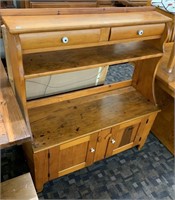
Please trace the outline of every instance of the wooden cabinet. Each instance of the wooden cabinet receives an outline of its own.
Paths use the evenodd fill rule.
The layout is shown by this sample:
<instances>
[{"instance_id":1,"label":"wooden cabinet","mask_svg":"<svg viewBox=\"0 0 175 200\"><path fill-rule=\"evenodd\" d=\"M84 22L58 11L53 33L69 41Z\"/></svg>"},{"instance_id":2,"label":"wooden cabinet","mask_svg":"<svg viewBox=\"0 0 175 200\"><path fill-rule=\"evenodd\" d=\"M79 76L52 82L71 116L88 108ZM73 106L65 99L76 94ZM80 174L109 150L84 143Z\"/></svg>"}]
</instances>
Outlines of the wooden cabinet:
<instances>
[{"instance_id":1,"label":"wooden cabinet","mask_svg":"<svg viewBox=\"0 0 175 200\"><path fill-rule=\"evenodd\" d=\"M164 53L163 57L160 62L156 75L155 88L155 93L158 101L157 102L162 111L163 112L159 113L153 125L152 130L152 131L155 135L167 148L171 153L175 155L174 146L174 129L175 131L174 117L175 103L174 105L175 99L175 41L175 19L174 14L165 11L158 8L157 7L157 11L171 18L172 20L170 27L170 31L171 33L164 47Z\"/></svg>"},{"instance_id":2,"label":"wooden cabinet","mask_svg":"<svg viewBox=\"0 0 175 200\"><path fill-rule=\"evenodd\" d=\"M153 10L143 11L137 7L137 11L122 12L108 13L105 11L99 15L94 13L88 14L57 15L37 16L3 16L4 23L7 28L7 34L9 50L9 57L12 69L16 94L27 123L33 134L33 141L24 145L24 149L34 180L37 190L41 191L44 183L55 178L59 177L92 164L97 161L113 155L117 153L136 146L140 149L144 144L156 116L160 110L156 105L154 90L155 71L163 54L163 46L165 41L168 36L168 27L170 19ZM125 81L53 96L31 100L26 99L26 81L34 78L95 68L125 62L133 62L135 66L134 73L132 80ZM132 31L131 38L125 33L130 30ZM66 37L66 43L62 38Z\"/></svg>"},{"instance_id":3,"label":"wooden cabinet","mask_svg":"<svg viewBox=\"0 0 175 200\"><path fill-rule=\"evenodd\" d=\"M84 137L68 142L59 145L50 149L48 153L50 158L48 159L49 165L49 180L53 179L86 167L94 163L95 162L116 154L123 151L133 147L139 145L143 146L145 140L148 134L153 122L156 116L155 112L154 114L130 121L114 127L102 130L100 132L96 132ZM149 120L152 118L153 120Z\"/></svg>"},{"instance_id":4,"label":"wooden cabinet","mask_svg":"<svg viewBox=\"0 0 175 200\"><path fill-rule=\"evenodd\" d=\"M51 179L59 177L74 171L85 167L93 163L94 158L94 154L96 150L96 147L97 133L95 133L88 136L83 137L69 142L64 143L58 146L54 147L49 150L49 158L50 156L49 163L50 169L49 174L50 174L49 178Z\"/></svg>"},{"instance_id":5,"label":"wooden cabinet","mask_svg":"<svg viewBox=\"0 0 175 200\"><path fill-rule=\"evenodd\" d=\"M170 42L165 45L165 52L160 64L156 75L155 88L155 93L158 101L157 102L162 111L158 115L153 125L152 130L152 131L157 138L163 143L171 153L175 155L174 146L174 132L175 128L174 121L174 113L175 103L174 105L175 97L175 52L173 52L174 48L174 42Z\"/></svg>"}]
</instances>

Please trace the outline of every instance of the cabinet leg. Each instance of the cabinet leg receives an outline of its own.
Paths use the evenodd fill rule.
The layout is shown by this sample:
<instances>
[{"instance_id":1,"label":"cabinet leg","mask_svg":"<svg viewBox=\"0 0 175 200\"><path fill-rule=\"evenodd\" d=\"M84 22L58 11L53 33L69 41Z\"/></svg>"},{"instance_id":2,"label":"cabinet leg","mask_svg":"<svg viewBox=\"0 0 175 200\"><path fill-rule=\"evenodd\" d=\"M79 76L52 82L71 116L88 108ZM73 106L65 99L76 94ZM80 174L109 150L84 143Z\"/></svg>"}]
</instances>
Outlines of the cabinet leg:
<instances>
[{"instance_id":1,"label":"cabinet leg","mask_svg":"<svg viewBox=\"0 0 175 200\"><path fill-rule=\"evenodd\" d=\"M48 163L48 150L46 150L34 153L33 151L31 142L29 142L24 144L23 143L23 147L24 153L26 157L30 170L37 192L41 192L43 189L43 185L49 180L48 176L49 172Z\"/></svg>"},{"instance_id":2,"label":"cabinet leg","mask_svg":"<svg viewBox=\"0 0 175 200\"><path fill-rule=\"evenodd\" d=\"M37 192L38 192L42 191L44 183L46 183L48 180L48 172L49 174L48 169L48 150L44 150L46 151L37 152L39 153L34 153L33 158L34 156L34 181Z\"/></svg>"},{"instance_id":3,"label":"cabinet leg","mask_svg":"<svg viewBox=\"0 0 175 200\"><path fill-rule=\"evenodd\" d=\"M143 146L144 145L150 131L154 121L157 115L157 112L155 113L150 116L149 117L146 122L146 124L142 134L141 139L138 146L138 150L140 150Z\"/></svg>"},{"instance_id":4,"label":"cabinet leg","mask_svg":"<svg viewBox=\"0 0 175 200\"><path fill-rule=\"evenodd\" d=\"M43 185L39 187L35 187L37 192L37 193L42 192L43 188Z\"/></svg>"}]
</instances>

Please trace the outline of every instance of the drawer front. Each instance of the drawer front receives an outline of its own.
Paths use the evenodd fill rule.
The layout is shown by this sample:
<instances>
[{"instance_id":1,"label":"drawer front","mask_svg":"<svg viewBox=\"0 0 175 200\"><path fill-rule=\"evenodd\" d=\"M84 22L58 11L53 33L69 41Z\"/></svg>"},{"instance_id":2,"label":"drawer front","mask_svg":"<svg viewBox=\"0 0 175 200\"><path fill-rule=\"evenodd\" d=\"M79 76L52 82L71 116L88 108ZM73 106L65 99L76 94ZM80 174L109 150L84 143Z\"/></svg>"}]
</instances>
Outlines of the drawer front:
<instances>
[{"instance_id":1,"label":"drawer front","mask_svg":"<svg viewBox=\"0 0 175 200\"><path fill-rule=\"evenodd\" d=\"M66 31L48 32L36 33L20 34L20 38L22 47L23 50L38 49L44 48L61 47L74 45L78 45L90 43L94 43L99 42L100 38L100 29L89 29L87 30L80 30Z\"/></svg>"},{"instance_id":2,"label":"drawer front","mask_svg":"<svg viewBox=\"0 0 175 200\"><path fill-rule=\"evenodd\" d=\"M165 26L165 24L152 24L150 25L141 25L135 26L117 27L111 28L111 30L110 41L126 39L137 38L144 37L155 36L159 36L163 33Z\"/></svg>"}]
</instances>

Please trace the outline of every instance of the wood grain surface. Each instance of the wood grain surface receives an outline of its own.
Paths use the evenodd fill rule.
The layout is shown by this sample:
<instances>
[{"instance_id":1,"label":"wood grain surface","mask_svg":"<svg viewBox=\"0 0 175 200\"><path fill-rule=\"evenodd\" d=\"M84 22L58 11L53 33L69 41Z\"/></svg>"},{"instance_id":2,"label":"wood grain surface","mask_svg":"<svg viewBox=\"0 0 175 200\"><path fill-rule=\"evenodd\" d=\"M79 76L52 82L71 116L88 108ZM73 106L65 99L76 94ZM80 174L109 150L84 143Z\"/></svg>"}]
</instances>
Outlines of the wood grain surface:
<instances>
[{"instance_id":1,"label":"wood grain surface","mask_svg":"<svg viewBox=\"0 0 175 200\"><path fill-rule=\"evenodd\" d=\"M0 112L0 142L1 148L18 143L21 143L30 140L30 136L31 136L20 110L19 106L13 92L9 82L3 65L1 61L0 62Z\"/></svg>"},{"instance_id":2,"label":"wood grain surface","mask_svg":"<svg viewBox=\"0 0 175 200\"><path fill-rule=\"evenodd\" d=\"M175 128L174 121L174 108L175 110L174 100L173 96L168 93L167 94L167 90L164 90L159 83L156 82L156 95L158 100L158 104L162 111L158 114L157 118L156 118L152 128L152 131L157 138L166 146L171 153L175 155L174 146L174 132Z\"/></svg>"},{"instance_id":3,"label":"wood grain surface","mask_svg":"<svg viewBox=\"0 0 175 200\"><path fill-rule=\"evenodd\" d=\"M116 64L138 60L141 60L156 57L161 57L162 53L155 48L151 48L146 42L141 41L137 42L123 43L114 45L97 47L84 48L80 50L80 51L76 49L59 51L51 52L47 52L23 55L24 65L24 71L26 79L38 77L57 73L62 73L79 70L108 65Z\"/></svg>"},{"instance_id":4,"label":"wood grain surface","mask_svg":"<svg viewBox=\"0 0 175 200\"><path fill-rule=\"evenodd\" d=\"M147 115L158 110L154 105L149 102L131 86L125 88L98 94L67 101L44 106L43 107L35 108L29 110L29 117L32 130L34 137L34 150L35 152L50 148L54 146L62 143L66 141L80 137L84 135L104 129L142 116Z\"/></svg>"},{"instance_id":5,"label":"wood grain surface","mask_svg":"<svg viewBox=\"0 0 175 200\"><path fill-rule=\"evenodd\" d=\"M83 29L103 27L120 26L146 24L163 23L171 21L171 19L157 12L153 11L143 12L123 13L122 14L118 13L96 14L72 15L63 15L31 16L2 16L3 21L9 30L10 33L24 33L31 32L59 30L72 30Z\"/></svg>"},{"instance_id":6,"label":"wood grain surface","mask_svg":"<svg viewBox=\"0 0 175 200\"><path fill-rule=\"evenodd\" d=\"M164 90L170 95L174 98L175 98L175 64L174 46L174 42L169 42L171 43L166 43L165 48L165 52L162 58L159 66L157 72L156 76L157 82L156 82L159 86L160 87ZM171 69L171 71L168 70Z\"/></svg>"}]
</instances>

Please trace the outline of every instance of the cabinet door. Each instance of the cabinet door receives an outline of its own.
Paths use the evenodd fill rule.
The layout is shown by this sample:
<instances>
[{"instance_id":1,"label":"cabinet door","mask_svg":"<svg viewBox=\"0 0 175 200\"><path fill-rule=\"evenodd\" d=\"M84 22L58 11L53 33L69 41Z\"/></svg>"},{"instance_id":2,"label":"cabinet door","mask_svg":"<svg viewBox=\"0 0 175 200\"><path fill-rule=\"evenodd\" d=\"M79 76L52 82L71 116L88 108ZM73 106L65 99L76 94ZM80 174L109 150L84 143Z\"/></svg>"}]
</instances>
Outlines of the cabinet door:
<instances>
[{"instance_id":1,"label":"cabinet door","mask_svg":"<svg viewBox=\"0 0 175 200\"><path fill-rule=\"evenodd\" d=\"M94 133L94 134L78 139L62 144L56 147L51 148L49 151L50 155L49 162L49 180L62 176L85 167L93 163L95 150L97 137L97 133Z\"/></svg>"},{"instance_id":2,"label":"cabinet door","mask_svg":"<svg viewBox=\"0 0 175 200\"><path fill-rule=\"evenodd\" d=\"M113 127L111 131L112 135L110 139L106 153L106 157L116 154L132 147L136 145L136 141L135 143L137 137L136 137L141 124L141 119L136 119L138 120L133 120L129 122L124 123L120 125Z\"/></svg>"},{"instance_id":3,"label":"cabinet door","mask_svg":"<svg viewBox=\"0 0 175 200\"><path fill-rule=\"evenodd\" d=\"M110 140L111 134L111 128L107 129L106 129L99 132L97 140L96 150L94 158L94 162L104 159L105 157L107 147Z\"/></svg>"}]
</instances>

